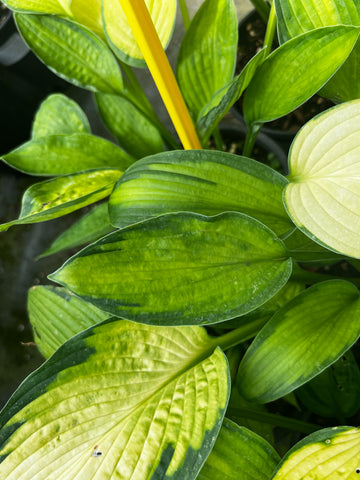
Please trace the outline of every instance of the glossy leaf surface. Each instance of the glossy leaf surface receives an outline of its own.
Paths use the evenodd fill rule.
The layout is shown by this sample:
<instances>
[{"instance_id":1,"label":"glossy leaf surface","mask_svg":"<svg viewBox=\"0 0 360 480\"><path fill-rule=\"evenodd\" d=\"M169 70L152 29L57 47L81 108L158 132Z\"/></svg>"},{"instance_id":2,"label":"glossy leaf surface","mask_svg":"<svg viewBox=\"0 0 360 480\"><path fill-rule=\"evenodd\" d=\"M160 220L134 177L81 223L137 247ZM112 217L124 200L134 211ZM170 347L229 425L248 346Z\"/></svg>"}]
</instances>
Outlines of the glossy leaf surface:
<instances>
[{"instance_id":1,"label":"glossy leaf surface","mask_svg":"<svg viewBox=\"0 0 360 480\"><path fill-rule=\"evenodd\" d=\"M284 209L282 202L282 193L287 180L275 171L256 161L243 157L226 153L202 150L204 151L176 151L150 157L139 161L127 171L114 190L109 202L109 212L112 223L119 228L163 213L181 211L189 211L206 215L213 215L228 211L239 211L259 220L280 235L293 229L293 225Z\"/></svg>"},{"instance_id":2,"label":"glossy leaf surface","mask_svg":"<svg viewBox=\"0 0 360 480\"><path fill-rule=\"evenodd\" d=\"M4 0L3 2L7 7L15 11L23 12L44 13L63 15L69 13L69 9L66 7L67 3L66 1L52 0Z\"/></svg>"},{"instance_id":3,"label":"glossy leaf surface","mask_svg":"<svg viewBox=\"0 0 360 480\"><path fill-rule=\"evenodd\" d=\"M61 345L78 333L108 318L109 316L92 305L83 301L71 294L63 288L48 286L34 286L29 290L28 297L28 309L30 321L32 325L34 333L34 338L37 346L45 358L49 358Z\"/></svg>"},{"instance_id":4,"label":"glossy leaf surface","mask_svg":"<svg viewBox=\"0 0 360 480\"><path fill-rule=\"evenodd\" d=\"M0 476L9 480L81 479L94 480L120 478L124 480L177 479L195 479L214 443L221 425L229 394L228 368L226 358L202 328L156 328L119 320L111 320L87 330L67 342L38 370L31 375L16 392L1 414L0 447Z\"/></svg>"},{"instance_id":5,"label":"glossy leaf surface","mask_svg":"<svg viewBox=\"0 0 360 480\"><path fill-rule=\"evenodd\" d=\"M360 407L360 371L352 352L349 350L336 362L319 375L296 391L296 395L307 408L312 412L323 417L331 417L340 419L348 418L354 415Z\"/></svg>"},{"instance_id":6,"label":"glossy leaf surface","mask_svg":"<svg viewBox=\"0 0 360 480\"><path fill-rule=\"evenodd\" d=\"M105 169L59 177L32 185L24 194L22 201L22 206L19 218L10 222L0 225L0 231L6 230L13 225L35 223L50 220L65 215L104 198L110 194L116 181L121 175L122 172L118 170Z\"/></svg>"},{"instance_id":7,"label":"glossy leaf surface","mask_svg":"<svg viewBox=\"0 0 360 480\"><path fill-rule=\"evenodd\" d=\"M353 257L360 257L360 245L359 241L360 229L360 162L359 158L360 148L360 101L353 101L335 107L316 117L306 124L297 136L292 146L289 157L290 171L290 183L286 188L284 198L289 214L298 227L307 235L315 241L337 252Z\"/></svg>"},{"instance_id":8,"label":"glossy leaf surface","mask_svg":"<svg viewBox=\"0 0 360 480\"><path fill-rule=\"evenodd\" d=\"M206 462L197 479L202 480L269 480L272 474L280 460L280 458L271 445L262 438L244 427L239 426L230 420L225 418L220 432L213 449Z\"/></svg>"},{"instance_id":9,"label":"glossy leaf surface","mask_svg":"<svg viewBox=\"0 0 360 480\"><path fill-rule=\"evenodd\" d=\"M123 97L107 94L102 94L98 93L95 98L101 116L105 124L117 140L120 146L130 154L136 158L140 158L163 151L164 149L162 138L158 130L148 118L130 101Z\"/></svg>"},{"instance_id":10,"label":"glossy leaf surface","mask_svg":"<svg viewBox=\"0 0 360 480\"><path fill-rule=\"evenodd\" d=\"M138 67L145 67L146 65L141 51L136 41L119 1L117 0L102 0L102 9L104 28L108 39L119 59L130 65ZM144 0L163 46L165 48L169 42L172 35L175 22L176 12L176 0Z\"/></svg>"},{"instance_id":11,"label":"glossy leaf surface","mask_svg":"<svg viewBox=\"0 0 360 480\"><path fill-rule=\"evenodd\" d=\"M288 114L315 94L329 79L342 64L350 53L358 37L359 31L356 27L344 26L333 26L314 30L298 36L287 42L273 52L257 70L244 96L244 113L246 121L249 125L253 123L264 123Z\"/></svg>"},{"instance_id":12,"label":"glossy leaf surface","mask_svg":"<svg viewBox=\"0 0 360 480\"><path fill-rule=\"evenodd\" d=\"M186 102L191 112L196 116L210 100L214 93L223 87L232 79L235 69L238 38L237 33L237 19L235 6L233 0L206 0L199 9L192 21L188 30L185 35L180 48L177 64L177 78Z\"/></svg>"},{"instance_id":13,"label":"glossy leaf surface","mask_svg":"<svg viewBox=\"0 0 360 480\"><path fill-rule=\"evenodd\" d=\"M12 167L29 174L47 176L71 174L84 170L107 167L114 168L124 171L133 163L133 159L121 149L109 141L102 138L87 134L73 134L71 135L52 135L32 140L22 145L8 154L2 156L3 160Z\"/></svg>"},{"instance_id":14,"label":"glossy leaf surface","mask_svg":"<svg viewBox=\"0 0 360 480\"><path fill-rule=\"evenodd\" d=\"M47 250L40 255L39 258L54 254L67 249L77 247L97 240L106 234L111 232L115 228L111 225L108 213L108 203L106 202L94 207L91 211L87 213L56 238Z\"/></svg>"},{"instance_id":15,"label":"glossy leaf surface","mask_svg":"<svg viewBox=\"0 0 360 480\"><path fill-rule=\"evenodd\" d=\"M237 384L241 394L248 400L260 403L270 402L285 395L317 375L343 355L357 339L360 334L360 306L359 293L356 287L350 283L342 280L335 280L316 284L297 296L275 314L260 332L246 353L241 363L238 374Z\"/></svg>"},{"instance_id":16,"label":"glossy leaf surface","mask_svg":"<svg viewBox=\"0 0 360 480\"><path fill-rule=\"evenodd\" d=\"M217 323L251 311L271 298L287 281L291 272L291 263L281 241L266 227L253 219L242 214L228 213L212 217L184 213L166 215L140 223L111 234L88 247L70 259L58 271L51 275L51 279L62 284L83 298L108 312L128 319L152 324L175 325ZM101 269L102 275L96 273Z\"/></svg>"},{"instance_id":17,"label":"glossy leaf surface","mask_svg":"<svg viewBox=\"0 0 360 480\"><path fill-rule=\"evenodd\" d=\"M32 129L32 138L35 139L50 135L69 135L75 133L91 133L89 122L85 114L76 102L64 95L60 94L52 94L45 99L42 103L34 118Z\"/></svg>"},{"instance_id":18,"label":"glossy leaf surface","mask_svg":"<svg viewBox=\"0 0 360 480\"><path fill-rule=\"evenodd\" d=\"M328 0L325 2L316 2L316 0L275 0L276 10L278 18L278 28L280 39L283 42L295 36L313 29L337 24L360 26L360 5L352 0L346 0L339 2L336 0ZM338 102L359 98L360 94L359 77L360 79L360 44L358 41L353 50L345 62L334 76L319 93Z\"/></svg>"},{"instance_id":19,"label":"glossy leaf surface","mask_svg":"<svg viewBox=\"0 0 360 480\"><path fill-rule=\"evenodd\" d=\"M47 15L15 14L17 25L21 34L33 52L53 71L63 78L76 85L92 91L99 91L107 93L121 93L123 89L123 82L121 73L115 58L107 46L102 40L89 30L76 23L55 16Z\"/></svg>"},{"instance_id":20,"label":"glossy leaf surface","mask_svg":"<svg viewBox=\"0 0 360 480\"><path fill-rule=\"evenodd\" d=\"M308 480L312 479L323 480L338 480L345 477L348 480L355 480L359 477L360 435L359 429L350 427L335 427L321 430L307 437L293 447L283 460L277 472L272 478L275 480Z\"/></svg>"},{"instance_id":21,"label":"glossy leaf surface","mask_svg":"<svg viewBox=\"0 0 360 480\"><path fill-rule=\"evenodd\" d=\"M228 84L219 90L212 96L207 104L200 112L197 119L197 129L205 144L208 141L209 137L213 130L219 123L236 101L238 101L242 94L248 86L254 75L258 66L265 60L265 53L263 49L253 57L239 74Z\"/></svg>"}]
</instances>

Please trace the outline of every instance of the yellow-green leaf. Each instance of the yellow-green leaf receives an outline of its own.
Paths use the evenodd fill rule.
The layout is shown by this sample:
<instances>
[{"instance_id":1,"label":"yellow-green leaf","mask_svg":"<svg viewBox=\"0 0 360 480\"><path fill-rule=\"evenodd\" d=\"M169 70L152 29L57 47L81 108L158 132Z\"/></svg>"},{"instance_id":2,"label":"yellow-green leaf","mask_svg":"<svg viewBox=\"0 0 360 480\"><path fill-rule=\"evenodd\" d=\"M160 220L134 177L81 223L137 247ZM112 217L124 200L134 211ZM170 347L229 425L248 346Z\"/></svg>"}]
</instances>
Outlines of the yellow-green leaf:
<instances>
[{"instance_id":1,"label":"yellow-green leaf","mask_svg":"<svg viewBox=\"0 0 360 480\"><path fill-rule=\"evenodd\" d=\"M202 328L196 327L169 328L152 327L121 320L108 320L79 334L67 342L41 367L26 380L12 397L0 416L0 477L7 480L86 480L115 479L130 480L181 479L194 480L212 448L218 434L228 401L230 382L226 357Z\"/></svg>"},{"instance_id":2,"label":"yellow-green leaf","mask_svg":"<svg viewBox=\"0 0 360 480\"><path fill-rule=\"evenodd\" d=\"M121 6L119 0L102 0L102 8L104 27L108 40L117 56L126 63L133 66L140 67L146 66L142 53L137 43ZM144 0L148 9L163 46L166 47L170 40L174 28L176 12L176 0Z\"/></svg>"},{"instance_id":3,"label":"yellow-green leaf","mask_svg":"<svg viewBox=\"0 0 360 480\"><path fill-rule=\"evenodd\" d=\"M70 0L70 8L75 21L80 23L88 28L105 40L105 35L103 30L101 14L101 0Z\"/></svg>"},{"instance_id":4,"label":"yellow-green leaf","mask_svg":"<svg viewBox=\"0 0 360 480\"><path fill-rule=\"evenodd\" d=\"M299 228L313 240L337 252L353 257L360 257L360 123L360 100L355 100L335 107L318 116L306 124L297 136L292 146L289 157L290 169L289 184L285 189L284 200L290 216Z\"/></svg>"},{"instance_id":5,"label":"yellow-green leaf","mask_svg":"<svg viewBox=\"0 0 360 480\"><path fill-rule=\"evenodd\" d=\"M310 435L297 444L290 450L281 463L276 474L271 478L274 480L338 480L344 479L349 480L357 480L360 475L360 431L358 428L346 427L335 427L322 430Z\"/></svg>"},{"instance_id":6,"label":"yellow-green leaf","mask_svg":"<svg viewBox=\"0 0 360 480\"><path fill-rule=\"evenodd\" d=\"M61 15L70 14L70 11L68 7L68 0L3 0L2 4L3 3L9 8L15 11L21 12L36 13L41 13L56 14Z\"/></svg>"}]
</instances>

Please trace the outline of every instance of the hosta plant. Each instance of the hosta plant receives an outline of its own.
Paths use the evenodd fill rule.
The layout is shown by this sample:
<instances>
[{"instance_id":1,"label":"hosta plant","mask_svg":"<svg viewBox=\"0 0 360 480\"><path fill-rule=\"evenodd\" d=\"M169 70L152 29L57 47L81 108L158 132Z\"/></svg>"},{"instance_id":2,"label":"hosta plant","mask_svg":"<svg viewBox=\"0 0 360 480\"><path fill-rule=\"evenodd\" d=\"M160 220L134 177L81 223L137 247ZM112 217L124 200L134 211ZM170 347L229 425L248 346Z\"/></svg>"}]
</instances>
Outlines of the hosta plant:
<instances>
[{"instance_id":1,"label":"hosta plant","mask_svg":"<svg viewBox=\"0 0 360 480\"><path fill-rule=\"evenodd\" d=\"M19 218L1 225L3 232L14 225L48 221L95 203L94 207L55 240L43 256L73 247L85 246L48 276L53 284L33 287L29 292L28 308L37 346L47 361L21 384L0 414L0 477L8 480L115 479L319 479L356 478L360 471L360 432L356 426L360 406L357 340L360 334L359 262L360 254L360 105L356 59L360 29L359 8L353 0L329 0L315 7L312 0L274 0L268 13L267 3L255 2L263 14L269 14L264 46L238 76L234 76L238 38L236 12L233 0L205 0L190 23L184 1L179 1L186 29L178 57L175 81L164 52L173 31L176 1L74 0L6 0L28 45L50 69L75 84L93 92L101 117L118 144L92 134L86 115L74 101L58 93L45 99L34 118L31 140L2 156L3 162L27 174L50 177L25 191ZM339 104L309 121L296 136L289 154L289 176L285 176L250 157L260 125L292 111L318 91ZM249 128L243 157L224 151L219 122L244 92L244 113ZM148 65L179 135L177 139L161 124L133 74L132 66ZM282 45L269 54L276 27ZM283 437L279 437L273 426L282 427ZM340 264L353 274L344 276ZM283 415L273 414L280 407Z\"/></svg>"}]
</instances>

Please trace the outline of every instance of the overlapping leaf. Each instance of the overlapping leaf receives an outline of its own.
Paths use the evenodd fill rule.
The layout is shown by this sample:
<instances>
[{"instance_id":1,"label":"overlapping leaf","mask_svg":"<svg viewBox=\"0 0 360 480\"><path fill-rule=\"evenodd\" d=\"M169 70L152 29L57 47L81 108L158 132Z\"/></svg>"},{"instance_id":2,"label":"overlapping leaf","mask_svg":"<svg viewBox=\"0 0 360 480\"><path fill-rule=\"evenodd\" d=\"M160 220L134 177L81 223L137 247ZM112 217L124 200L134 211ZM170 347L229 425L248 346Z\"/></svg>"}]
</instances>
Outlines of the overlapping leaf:
<instances>
[{"instance_id":1,"label":"overlapping leaf","mask_svg":"<svg viewBox=\"0 0 360 480\"><path fill-rule=\"evenodd\" d=\"M311 120L298 134L291 150L289 159L290 167L290 183L286 188L284 198L288 211L296 225L306 234L315 241L337 252L353 257L360 257L360 162L359 158L360 148L360 100L342 104L333 108Z\"/></svg>"},{"instance_id":2,"label":"overlapping leaf","mask_svg":"<svg viewBox=\"0 0 360 480\"><path fill-rule=\"evenodd\" d=\"M24 194L22 202L22 206L19 218L10 222L0 225L0 231L3 231L14 225L35 223L53 219L67 214L104 198L109 195L112 190L117 179L121 176L122 172L118 170L106 169L98 170L59 177L32 185Z\"/></svg>"},{"instance_id":3,"label":"overlapping leaf","mask_svg":"<svg viewBox=\"0 0 360 480\"><path fill-rule=\"evenodd\" d=\"M179 84L190 111L196 116L209 101L214 94L232 79L235 69L237 46L237 20L235 6L233 0L206 0L195 15L188 30L185 35L180 48L177 66L177 76Z\"/></svg>"},{"instance_id":4,"label":"overlapping leaf","mask_svg":"<svg viewBox=\"0 0 360 480\"><path fill-rule=\"evenodd\" d=\"M278 173L264 165L247 158L226 153L202 150L204 151L177 151L149 157L139 161L130 168L118 183L109 201L109 212L112 223L119 228L163 213L181 211L189 211L206 215L213 215L226 211L241 211L263 222L279 235L292 230L293 225L285 211L282 202L282 192L287 180Z\"/></svg>"},{"instance_id":5,"label":"overlapping leaf","mask_svg":"<svg viewBox=\"0 0 360 480\"><path fill-rule=\"evenodd\" d=\"M287 281L291 272L291 261L282 243L271 230L252 218L238 213L227 213L213 217L184 213L166 215L133 225L111 234L86 248L70 259L58 271L51 275L51 279L62 284L81 297L108 312L127 319L158 325L181 325L215 323L244 314L263 304L277 292Z\"/></svg>"},{"instance_id":6,"label":"overlapping leaf","mask_svg":"<svg viewBox=\"0 0 360 480\"><path fill-rule=\"evenodd\" d=\"M142 53L136 41L125 14L118 0L102 0L102 10L104 29L109 42L112 46L116 54L121 60L130 65L138 67L142 67L146 66ZM166 47L171 38L175 22L176 12L176 0L145 0L145 3L151 16L154 25L158 33L162 45Z\"/></svg>"},{"instance_id":7,"label":"overlapping leaf","mask_svg":"<svg viewBox=\"0 0 360 480\"><path fill-rule=\"evenodd\" d=\"M60 94L52 94L43 101L34 118L32 129L32 138L34 139L56 134L69 135L73 133L91 133L89 122L85 114L78 104L64 95Z\"/></svg>"},{"instance_id":8,"label":"overlapping leaf","mask_svg":"<svg viewBox=\"0 0 360 480\"><path fill-rule=\"evenodd\" d=\"M57 253L66 249L73 248L95 241L106 234L111 232L115 228L111 225L108 213L108 202L96 206L90 211L72 225L55 239L47 250L38 257L40 258Z\"/></svg>"},{"instance_id":9,"label":"overlapping leaf","mask_svg":"<svg viewBox=\"0 0 360 480\"><path fill-rule=\"evenodd\" d=\"M360 471L359 463L360 449L360 432L358 428L346 427L335 427L322 430L310 435L297 444L290 450L281 463L276 474L271 479L276 480L315 479L320 480L336 480L340 478L354 479L358 478Z\"/></svg>"},{"instance_id":10,"label":"overlapping leaf","mask_svg":"<svg viewBox=\"0 0 360 480\"><path fill-rule=\"evenodd\" d=\"M37 346L45 358L49 358L61 345L78 333L108 318L108 315L90 304L85 302L71 294L63 288L47 286L34 286L29 290L28 297L28 309L30 321L32 325L34 333L34 338Z\"/></svg>"},{"instance_id":11,"label":"overlapping leaf","mask_svg":"<svg viewBox=\"0 0 360 480\"><path fill-rule=\"evenodd\" d=\"M323 86L342 64L350 53L358 38L359 32L358 27L344 26L332 26L314 30L298 36L287 42L273 52L257 70L244 96L244 114L248 124L267 122L288 114L311 97Z\"/></svg>"},{"instance_id":12,"label":"overlapping leaf","mask_svg":"<svg viewBox=\"0 0 360 480\"><path fill-rule=\"evenodd\" d=\"M101 13L101 0L70 0L70 6L72 14L75 20L88 28L105 40L105 34L103 29Z\"/></svg>"},{"instance_id":13,"label":"overlapping leaf","mask_svg":"<svg viewBox=\"0 0 360 480\"><path fill-rule=\"evenodd\" d=\"M136 158L140 158L163 151L164 149L163 141L158 129L154 125L134 104L124 97L107 94L98 93L95 98L101 116L105 124L118 141L122 148L128 152Z\"/></svg>"},{"instance_id":14,"label":"overlapping leaf","mask_svg":"<svg viewBox=\"0 0 360 480\"><path fill-rule=\"evenodd\" d=\"M73 134L71 135L51 135L44 137L34 139L24 144L7 154L2 156L2 159L11 166L25 173L42 176L49 176L71 174L84 170L107 167L114 168L124 171L135 161L131 157L118 147L109 141L99 137L88 134Z\"/></svg>"},{"instance_id":15,"label":"overlapping leaf","mask_svg":"<svg viewBox=\"0 0 360 480\"><path fill-rule=\"evenodd\" d=\"M346 0L339 2L336 0L328 0L325 2L318 2L315 0L275 0L276 11L278 18L278 28L280 41L283 42L293 37L316 28L320 28L324 26L337 25L343 24L348 25L360 26L360 8L358 3L351 0ZM323 95L333 99L338 102L359 98L360 92L359 82L360 74L360 65L359 61L360 53L360 44L358 41L353 50L346 61L339 70L320 92Z\"/></svg>"},{"instance_id":16,"label":"overlapping leaf","mask_svg":"<svg viewBox=\"0 0 360 480\"><path fill-rule=\"evenodd\" d=\"M70 13L68 6L68 0L3 0L2 4L3 3L9 8L16 11L23 12L42 13L55 14L62 15Z\"/></svg>"},{"instance_id":17,"label":"overlapping leaf","mask_svg":"<svg viewBox=\"0 0 360 480\"><path fill-rule=\"evenodd\" d=\"M279 456L267 441L246 428L238 426L233 422L225 418L220 432L213 449L198 477L198 480L240 480L269 480L272 474L280 460Z\"/></svg>"},{"instance_id":18,"label":"overlapping leaf","mask_svg":"<svg viewBox=\"0 0 360 480\"><path fill-rule=\"evenodd\" d=\"M118 320L106 322L85 331L64 344L44 365L27 379L10 400L0 417L0 476L9 480L43 480L84 478L91 480L120 477L125 480L176 479L195 479L214 443L221 425L229 394L229 382L226 358L203 329L196 327L156 328Z\"/></svg>"},{"instance_id":19,"label":"overlapping leaf","mask_svg":"<svg viewBox=\"0 0 360 480\"><path fill-rule=\"evenodd\" d=\"M60 76L80 87L90 90L116 94L123 91L123 82L121 73L115 58L106 44L97 36L86 28L74 22L50 15L15 14L17 25L21 34L33 52L52 70Z\"/></svg>"},{"instance_id":20,"label":"overlapping leaf","mask_svg":"<svg viewBox=\"0 0 360 480\"><path fill-rule=\"evenodd\" d=\"M256 402L263 403L269 402L285 395L314 377L334 362L345 352L350 348L360 335L360 304L359 293L356 287L350 283L342 280L335 280L315 285L303 292L278 311L264 327L260 332L246 353L241 363L238 374L238 387L246 399Z\"/></svg>"}]
</instances>

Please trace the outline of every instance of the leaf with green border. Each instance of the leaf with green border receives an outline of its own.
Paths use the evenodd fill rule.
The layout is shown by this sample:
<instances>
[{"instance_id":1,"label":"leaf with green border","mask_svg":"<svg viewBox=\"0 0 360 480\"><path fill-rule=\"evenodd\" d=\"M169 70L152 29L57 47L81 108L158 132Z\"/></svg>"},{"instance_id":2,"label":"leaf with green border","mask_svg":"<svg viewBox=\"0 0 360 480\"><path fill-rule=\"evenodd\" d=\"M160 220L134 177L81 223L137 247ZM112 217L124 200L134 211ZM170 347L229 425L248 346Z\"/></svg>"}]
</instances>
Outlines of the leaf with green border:
<instances>
[{"instance_id":1,"label":"leaf with green border","mask_svg":"<svg viewBox=\"0 0 360 480\"><path fill-rule=\"evenodd\" d=\"M313 0L275 0L276 11L278 18L278 29L280 41L284 42L302 33L321 27L342 24L347 25L360 26L360 5L352 0L346 0L339 2L336 0L327 0L326 3ZM332 99L337 102L345 101L359 98L360 94L360 66L360 42L358 41L348 58L342 66L319 93Z\"/></svg>"},{"instance_id":2,"label":"leaf with green border","mask_svg":"<svg viewBox=\"0 0 360 480\"><path fill-rule=\"evenodd\" d=\"M198 151L174 151L152 156L137 162L129 168L115 188L109 202L109 215L114 226L123 227L139 221L165 213L180 211L189 211L206 215L213 215L228 211L239 211L255 218L265 224L279 235L292 231L294 227L285 210L282 201L282 193L287 181L281 174L262 164L247 158L223 152L200 150Z\"/></svg>"},{"instance_id":3,"label":"leaf with green border","mask_svg":"<svg viewBox=\"0 0 360 480\"><path fill-rule=\"evenodd\" d=\"M139 67L146 67L143 55L134 36L125 14L118 0L102 0L102 15L104 28L108 41L117 57L122 61L132 66ZM176 14L176 0L144 0L163 46L165 49L171 39L175 24Z\"/></svg>"},{"instance_id":4,"label":"leaf with green border","mask_svg":"<svg viewBox=\"0 0 360 480\"><path fill-rule=\"evenodd\" d=\"M235 77L230 83L216 92L211 98L204 108L200 112L197 119L197 130L202 139L203 143L206 144L212 132L236 101L238 101L242 94L248 86L250 82L255 74L257 68L262 64L265 59L265 50L261 50L251 59L243 69L240 74Z\"/></svg>"},{"instance_id":5,"label":"leaf with green border","mask_svg":"<svg viewBox=\"0 0 360 480\"><path fill-rule=\"evenodd\" d=\"M67 0L19 0L1 0L9 9L20 12L37 13L46 13L51 14L66 15L70 13Z\"/></svg>"},{"instance_id":6,"label":"leaf with green border","mask_svg":"<svg viewBox=\"0 0 360 480\"><path fill-rule=\"evenodd\" d=\"M72 175L59 177L35 184L25 191L22 201L22 206L19 218L4 224L0 225L0 231L4 231L14 225L18 225L42 222L54 219L65 215L102 199L110 194L117 179L121 176L122 172L118 170L106 169L85 172Z\"/></svg>"},{"instance_id":7,"label":"leaf with green border","mask_svg":"<svg viewBox=\"0 0 360 480\"><path fill-rule=\"evenodd\" d=\"M319 115L307 123L295 138L289 154L290 173L289 177L290 183L285 187L284 200L290 216L299 229L316 242L336 252L352 257L360 257L360 245L359 241L360 233L360 162L359 158L360 148L360 100L355 100L335 107Z\"/></svg>"},{"instance_id":8,"label":"leaf with green border","mask_svg":"<svg viewBox=\"0 0 360 480\"><path fill-rule=\"evenodd\" d=\"M18 29L31 50L53 71L59 76L76 85L89 90L115 94L123 92L123 82L122 75L116 60L109 48L99 37L86 28L77 23L57 17L49 15L15 14L15 18Z\"/></svg>"},{"instance_id":9,"label":"leaf with green border","mask_svg":"<svg viewBox=\"0 0 360 480\"><path fill-rule=\"evenodd\" d=\"M69 135L75 133L91 133L90 125L85 114L76 102L64 95L60 94L52 94L45 99L41 104L35 116L32 127L32 138L34 139L56 134Z\"/></svg>"},{"instance_id":10,"label":"leaf with green border","mask_svg":"<svg viewBox=\"0 0 360 480\"><path fill-rule=\"evenodd\" d=\"M2 156L2 160L12 167L25 173L40 176L50 176L70 174L85 170L108 167L118 169L124 171L134 162L133 158L111 142L102 138L93 135L80 133L69 135L50 135L45 137L33 139L29 141L7 154Z\"/></svg>"},{"instance_id":11,"label":"leaf with green border","mask_svg":"<svg viewBox=\"0 0 360 480\"><path fill-rule=\"evenodd\" d=\"M152 122L131 102L127 99L123 97L107 94L98 93L95 96L97 106L102 119L109 130L115 137L123 149L136 158L140 158L160 152L164 151L164 146L160 132Z\"/></svg>"},{"instance_id":12,"label":"leaf with green border","mask_svg":"<svg viewBox=\"0 0 360 480\"><path fill-rule=\"evenodd\" d=\"M343 478L349 480L357 480L359 476L360 470L359 458L360 454L360 432L358 428L348 427L339 427L327 428L314 433L305 438L295 445L286 455L280 464L276 473L272 478L274 480L308 480L312 479L321 480L336 480Z\"/></svg>"},{"instance_id":13,"label":"leaf with green border","mask_svg":"<svg viewBox=\"0 0 360 480\"><path fill-rule=\"evenodd\" d=\"M118 478L125 480L195 479L212 448L220 429L228 400L230 385L226 357L202 328L194 327L155 328L122 320L108 320L79 334L67 342L39 369L27 378L10 400L0 416L0 476L9 480L43 480L84 478L88 480Z\"/></svg>"},{"instance_id":14,"label":"leaf with green border","mask_svg":"<svg viewBox=\"0 0 360 480\"><path fill-rule=\"evenodd\" d=\"M62 251L68 249L78 247L85 244L93 242L114 230L114 227L111 225L108 213L108 202L96 206L57 237L52 243L48 249L41 254L38 258L42 258Z\"/></svg>"},{"instance_id":15,"label":"leaf with green border","mask_svg":"<svg viewBox=\"0 0 360 480\"><path fill-rule=\"evenodd\" d=\"M108 318L109 315L101 311L92 305L74 296L64 288L49 286L34 286L29 290L28 297L28 307L29 317L34 333L34 338L37 346L45 358L49 358L64 343L78 333Z\"/></svg>"},{"instance_id":16,"label":"leaf with green border","mask_svg":"<svg viewBox=\"0 0 360 480\"><path fill-rule=\"evenodd\" d=\"M103 29L101 11L101 0L70 0L70 7L74 20L87 27L101 38L105 40L105 34Z\"/></svg>"},{"instance_id":17,"label":"leaf with green border","mask_svg":"<svg viewBox=\"0 0 360 480\"><path fill-rule=\"evenodd\" d=\"M244 427L240 427L235 423L225 418L220 432L213 449L208 458L197 479L200 480L239 480L269 480L276 467L280 460L279 456L270 444L262 438Z\"/></svg>"},{"instance_id":18,"label":"leaf with green border","mask_svg":"<svg viewBox=\"0 0 360 480\"><path fill-rule=\"evenodd\" d=\"M238 32L236 10L233 0L205 0L194 17L182 41L177 62L177 77L182 93L191 112L197 117L199 113L217 91L230 82L233 77L235 69L238 40Z\"/></svg>"},{"instance_id":19,"label":"leaf with green border","mask_svg":"<svg viewBox=\"0 0 360 480\"><path fill-rule=\"evenodd\" d=\"M359 28L349 26L332 26L316 29L298 36L285 43L272 53L257 70L245 93L244 100L244 113L247 124L262 123L282 117L298 107L316 93L331 77L347 58L354 46L359 36Z\"/></svg>"},{"instance_id":20,"label":"leaf with green border","mask_svg":"<svg viewBox=\"0 0 360 480\"><path fill-rule=\"evenodd\" d=\"M323 417L331 417L339 419L342 423L344 419L353 416L360 409L360 371L352 352L349 350L336 362L319 375L309 382L304 385L295 392L300 401L312 412Z\"/></svg>"},{"instance_id":21,"label":"leaf with green border","mask_svg":"<svg viewBox=\"0 0 360 480\"><path fill-rule=\"evenodd\" d=\"M213 217L207 217L191 213L169 214L139 223L113 233L86 248L70 259L48 278L63 285L85 300L112 314L131 320L158 325L180 325L217 323L246 313L260 306L277 293L287 281L291 273L292 263L282 243L273 232L259 222L243 214L230 212Z\"/></svg>"},{"instance_id":22,"label":"leaf with green border","mask_svg":"<svg viewBox=\"0 0 360 480\"><path fill-rule=\"evenodd\" d=\"M259 403L266 403L282 397L310 380L340 358L355 342L360 334L360 309L359 290L352 284L342 280L333 280L314 285L297 296L275 314L259 333L247 351L240 365L237 380L237 386L240 392L247 400Z\"/></svg>"}]
</instances>

